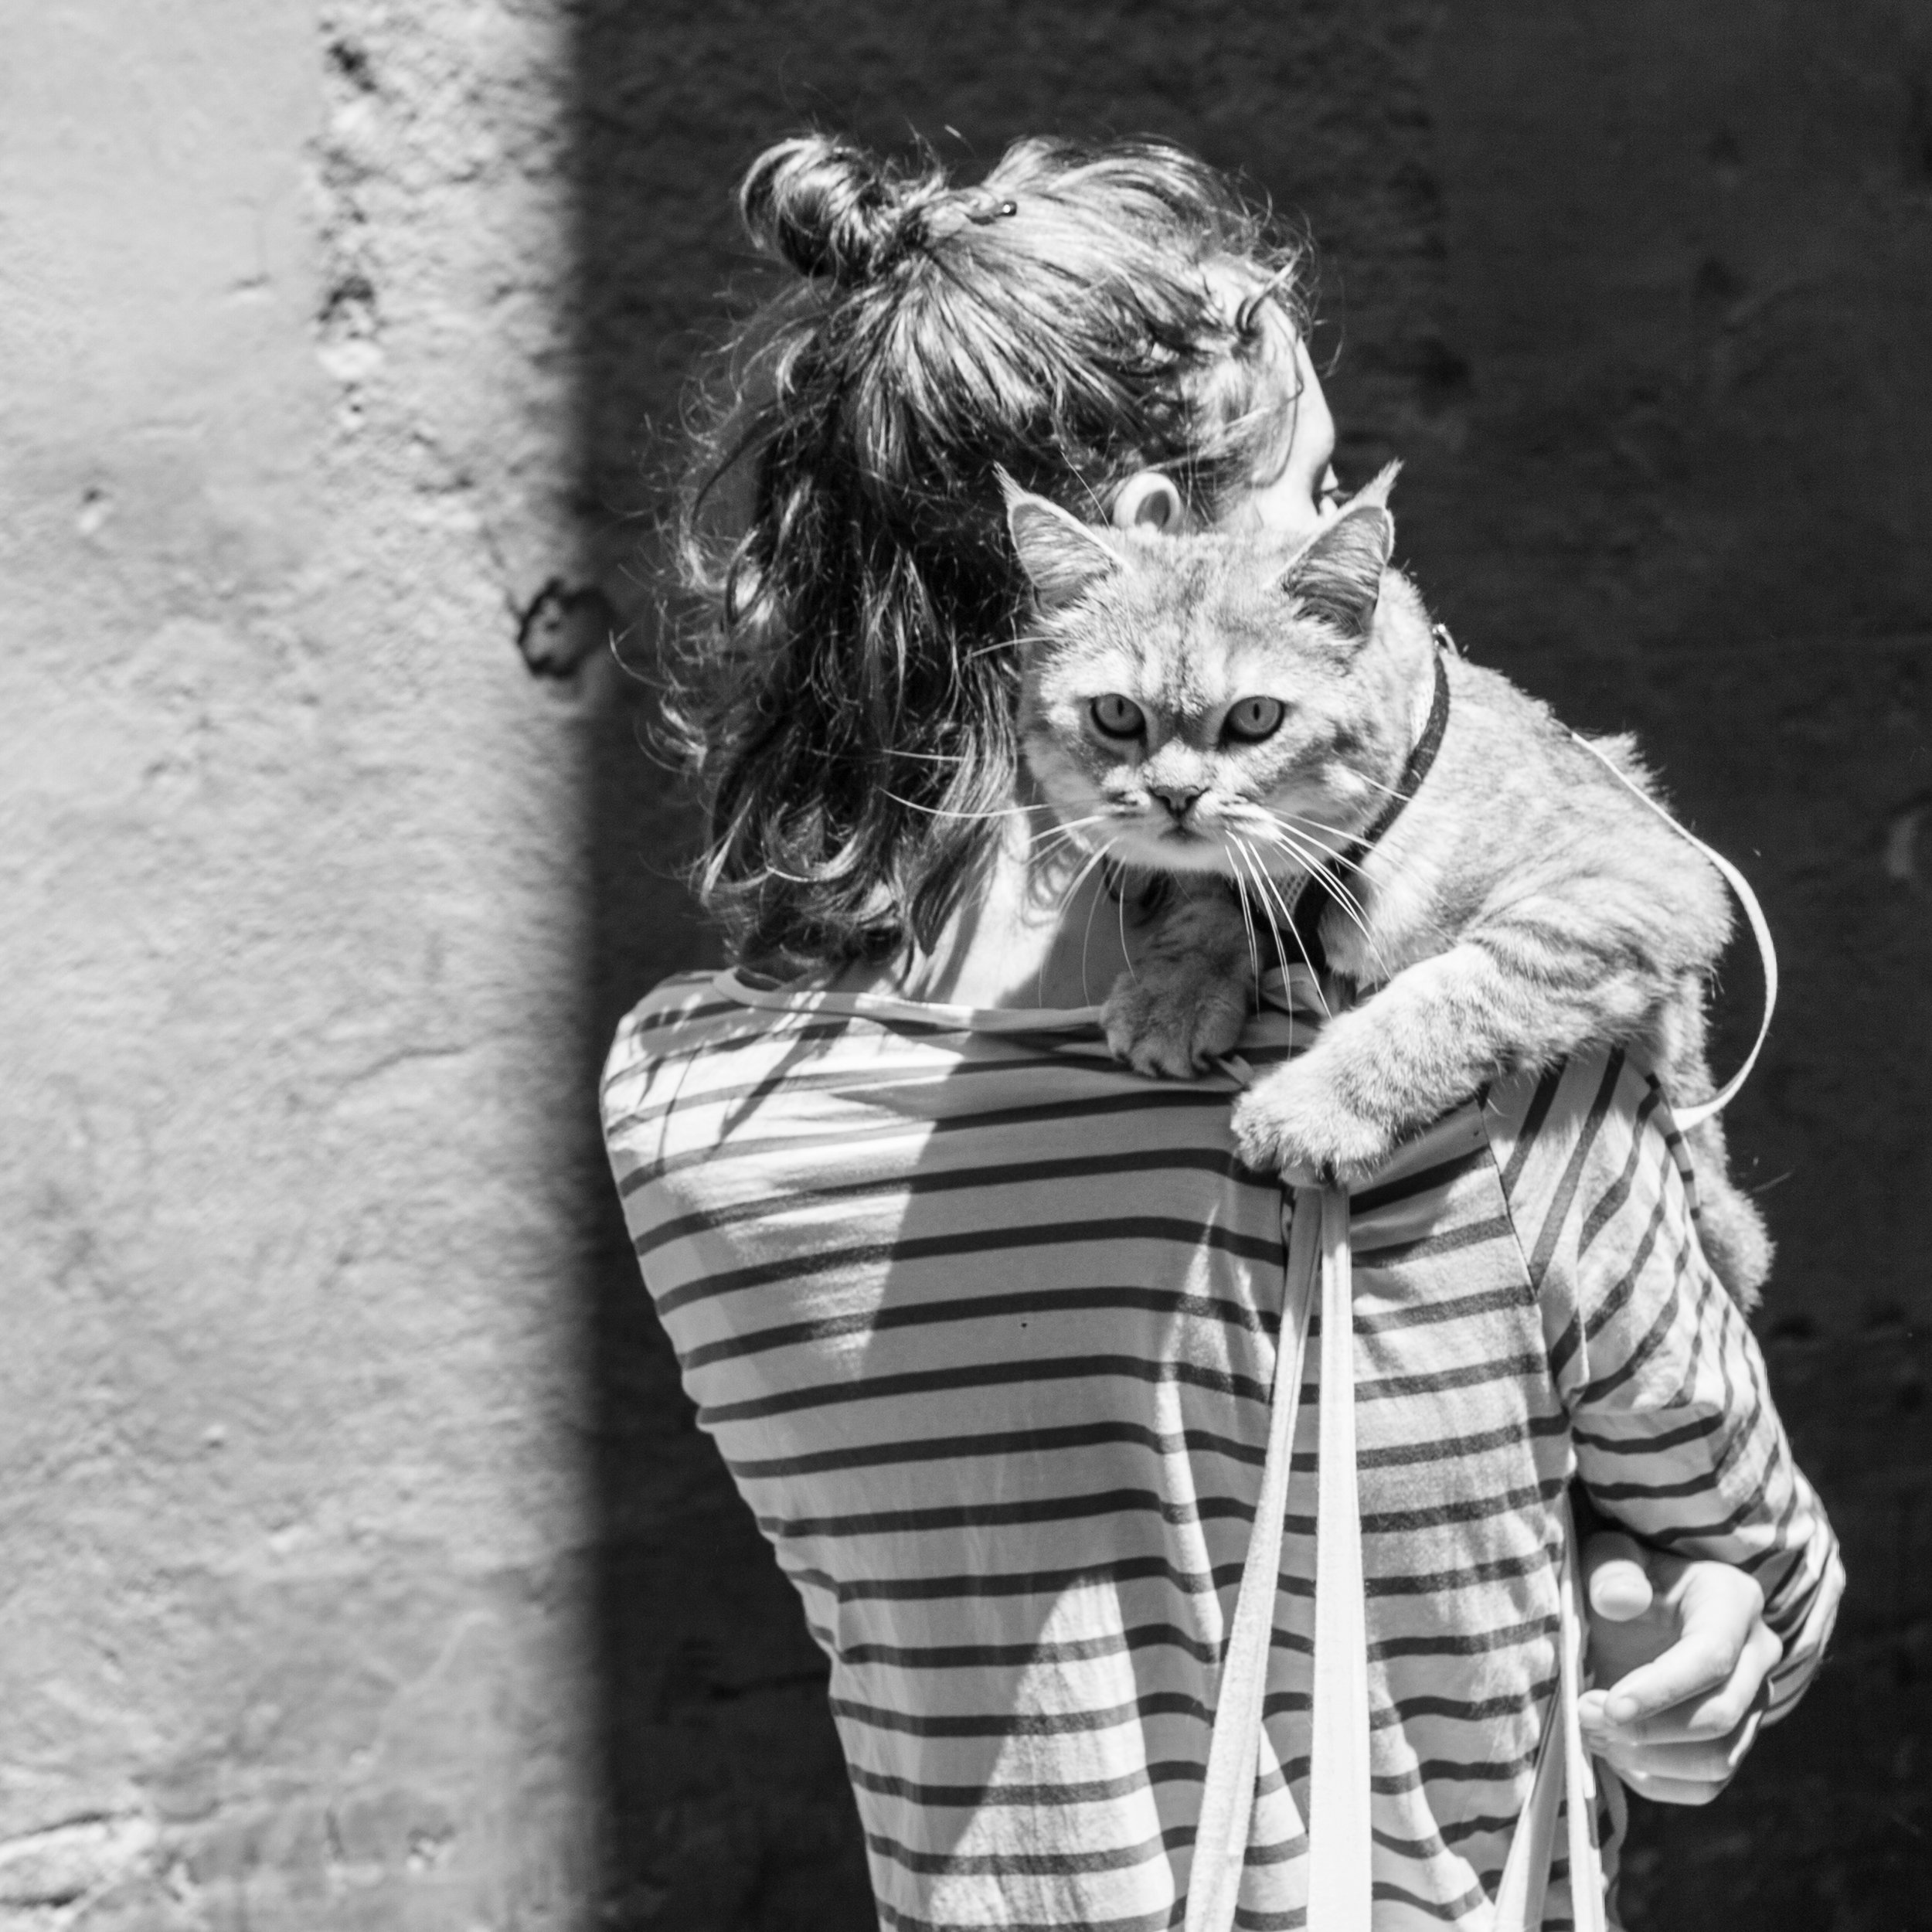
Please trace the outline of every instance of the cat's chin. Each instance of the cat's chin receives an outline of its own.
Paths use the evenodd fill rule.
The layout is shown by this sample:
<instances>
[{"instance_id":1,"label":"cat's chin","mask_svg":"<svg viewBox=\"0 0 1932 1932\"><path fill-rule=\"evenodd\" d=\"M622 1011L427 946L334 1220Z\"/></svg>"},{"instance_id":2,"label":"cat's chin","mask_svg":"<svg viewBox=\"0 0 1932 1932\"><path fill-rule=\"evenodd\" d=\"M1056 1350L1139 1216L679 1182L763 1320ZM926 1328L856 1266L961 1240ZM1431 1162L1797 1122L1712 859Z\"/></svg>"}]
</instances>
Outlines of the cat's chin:
<instances>
[{"instance_id":1,"label":"cat's chin","mask_svg":"<svg viewBox=\"0 0 1932 1932\"><path fill-rule=\"evenodd\" d=\"M1162 833L1121 842L1114 848L1119 858L1132 867L1158 872L1196 873L1229 877L1234 874L1235 866L1221 838L1175 828Z\"/></svg>"}]
</instances>

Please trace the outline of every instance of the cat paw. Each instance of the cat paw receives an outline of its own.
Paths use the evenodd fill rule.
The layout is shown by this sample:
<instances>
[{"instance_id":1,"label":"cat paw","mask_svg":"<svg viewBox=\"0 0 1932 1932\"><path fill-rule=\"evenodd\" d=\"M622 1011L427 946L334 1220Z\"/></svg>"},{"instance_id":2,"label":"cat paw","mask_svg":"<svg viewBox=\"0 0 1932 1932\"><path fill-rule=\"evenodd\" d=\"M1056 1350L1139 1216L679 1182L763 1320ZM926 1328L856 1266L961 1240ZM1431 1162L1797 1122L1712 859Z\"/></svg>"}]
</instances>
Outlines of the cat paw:
<instances>
[{"instance_id":1,"label":"cat paw","mask_svg":"<svg viewBox=\"0 0 1932 1932\"><path fill-rule=\"evenodd\" d=\"M1138 977L1122 975L1101 1009L1101 1021L1113 1053L1144 1075L1184 1078L1199 1074L1213 1058L1233 1049L1246 1023L1250 1003L1249 985L1219 979L1198 962L1155 961L1142 967Z\"/></svg>"},{"instance_id":2,"label":"cat paw","mask_svg":"<svg viewBox=\"0 0 1932 1932\"><path fill-rule=\"evenodd\" d=\"M1389 1158L1397 1144L1397 1136L1389 1126L1360 1113L1338 1096L1328 1083L1311 1075L1304 1064L1291 1063L1264 1076L1240 1097L1234 1106L1232 1124L1238 1155L1247 1166L1261 1172L1277 1172L1298 1182L1353 1186L1369 1177Z\"/></svg>"}]
</instances>

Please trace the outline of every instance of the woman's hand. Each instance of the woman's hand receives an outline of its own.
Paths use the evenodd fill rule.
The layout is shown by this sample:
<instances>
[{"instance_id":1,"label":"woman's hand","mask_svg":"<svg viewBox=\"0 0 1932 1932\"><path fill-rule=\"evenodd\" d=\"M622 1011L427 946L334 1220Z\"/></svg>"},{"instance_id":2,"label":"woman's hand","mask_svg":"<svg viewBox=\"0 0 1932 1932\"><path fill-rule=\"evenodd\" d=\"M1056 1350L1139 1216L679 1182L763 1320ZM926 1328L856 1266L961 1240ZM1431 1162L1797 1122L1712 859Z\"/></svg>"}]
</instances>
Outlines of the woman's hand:
<instances>
[{"instance_id":1,"label":"woman's hand","mask_svg":"<svg viewBox=\"0 0 1932 1932\"><path fill-rule=\"evenodd\" d=\"M1650 1549L1614 1531L1591 1536L1584 1551L1590 1663L1598 1687L1584 1693L1578 1706L1586 1742L1632 1790L1659 1803L1706 1804L1728 1784L1753 1742L1768 1699L1770 1672L1782 1656L1782 1644L1763 1621L1764 1594L1753 1578L1723 1562L1688 1560Z\"/></svg>"}]
</instances>

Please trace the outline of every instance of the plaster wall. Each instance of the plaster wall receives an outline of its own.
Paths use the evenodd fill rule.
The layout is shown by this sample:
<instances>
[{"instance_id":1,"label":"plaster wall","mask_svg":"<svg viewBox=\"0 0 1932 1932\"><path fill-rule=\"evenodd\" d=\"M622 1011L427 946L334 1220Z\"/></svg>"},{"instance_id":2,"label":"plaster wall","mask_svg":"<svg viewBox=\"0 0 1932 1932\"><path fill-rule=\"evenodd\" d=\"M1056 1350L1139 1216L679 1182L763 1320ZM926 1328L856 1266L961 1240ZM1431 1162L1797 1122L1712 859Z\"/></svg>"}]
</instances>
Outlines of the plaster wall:
<instances>
[{"instance_id":1,"label":"plaster wall","mask_svg":"<svg viewBox=\"0 0 1932 1932\"><path fill-rule=\"evenodd\" d=\"M592 1883L584 1670L581 1375L572 1273L583 1215L562 1148L584 1114L569 1039L584 912L573 857L579 698L534 682L515 650L519 609L566 560L568 205L559 187L570 49L555 9L481 5L87 4L9 9L0 81L0 873L7 969L0 991L0 1217L6 1228L0 1403L0 1926L160 1928L560 1926Z\"/></svg>"}]
</instances>

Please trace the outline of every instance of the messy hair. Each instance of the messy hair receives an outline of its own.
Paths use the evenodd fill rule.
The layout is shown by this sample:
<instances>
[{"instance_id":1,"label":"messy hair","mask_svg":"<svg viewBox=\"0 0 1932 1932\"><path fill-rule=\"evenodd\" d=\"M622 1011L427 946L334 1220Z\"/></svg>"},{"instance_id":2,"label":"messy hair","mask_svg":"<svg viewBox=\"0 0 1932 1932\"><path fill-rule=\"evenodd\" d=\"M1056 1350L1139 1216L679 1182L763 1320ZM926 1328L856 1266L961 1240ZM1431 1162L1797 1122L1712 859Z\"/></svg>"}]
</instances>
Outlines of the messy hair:
<instances>
[{"instance_id":1,"label":"messy hair","mask_svg":"<svg viewBox=\"0 0 1932 1932\"><path fill-rule=\"evenodd\" d=\"M665 719L707 797L709 830L696 882L741 962L774 971L872 961L933 945L1010 804L1016 770L1017 632L1027 592L1005 537L998 471L1090 520L1137 469L1163 468L1197 517L1254 475L1281 438L1283 330L1264 325L1270 303L1300 329L1304 254L1223 175L1168 144L1019 141L978 186L956 189L931 156L900 168L823 135L774 145L751 165L739 197L750 236L797 274L716 359L696 391L693 454L680 500L679 573L695 613L673 635Z\"/></svg>"}]
</instances>

